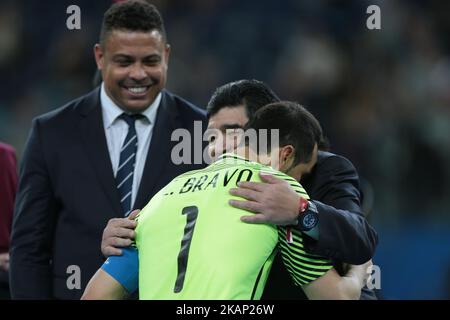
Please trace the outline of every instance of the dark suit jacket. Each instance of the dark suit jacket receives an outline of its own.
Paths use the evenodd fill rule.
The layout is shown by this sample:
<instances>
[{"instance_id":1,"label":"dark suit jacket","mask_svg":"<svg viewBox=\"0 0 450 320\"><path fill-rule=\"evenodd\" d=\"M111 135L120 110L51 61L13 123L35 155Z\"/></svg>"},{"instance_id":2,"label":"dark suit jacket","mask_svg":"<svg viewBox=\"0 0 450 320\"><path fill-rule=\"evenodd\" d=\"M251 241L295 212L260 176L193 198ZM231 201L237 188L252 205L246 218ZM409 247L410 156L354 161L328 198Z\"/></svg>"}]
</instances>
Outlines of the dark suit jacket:
<instances>
[{"instance_id":1,"label":"dark suit jacket","mask_svg":"<svg viewBox=\"0 0 450 320\"><path fill-rule=\"evenodd\" d=\"M11 270L10 277L12 298L27 298L44 299L48 298L67 299L79 299L88 281L104 261L100 249L102 233L108 219L122 216L120 201L115 182L104 131L99 95L101 91L97 89L57 110L34 119L21 166L19 186L13 223L11 250ZM179 142L171 142L171 134L175 128L184 128L193 133L193 121L202 121L203 128L206 128L206 117L203 111L184 100L164 90L140 186L134 208L141 208L149 201L151 197L176 176L188 170L199 169L202 165L174 165L170 159L172 147ZM68 289L67 282L73 271L67 272L69 266L79 266L81 273L81 289ZM68 283L77 284L71 277Z\"/></svg>"},{"instance_id":2,"label":"dark suit jacket","mask_svg":"<svg viewBox=\"0 0 450 320\"><path fill-rule=\"evenodd\" d=\"M355 168L350 161L341 156L326 152L319 152L317 163L310 174L302 179L301 183L317 206L319 213L319 241L314 240L305 236L304 243L309 252L333 259L336 263L336 267L339 271L342 262L359 265L365 262L373 257L378 240L376 232L368 223L361 209L362 194L359 188L359 178ZM285 270L279 257L276 257L269 277L263 299L299 299L306 298L301 290L293 285ZM370 299L374 297L370 291L363 290L362 299Z\"/></svg>"}]
</instances>

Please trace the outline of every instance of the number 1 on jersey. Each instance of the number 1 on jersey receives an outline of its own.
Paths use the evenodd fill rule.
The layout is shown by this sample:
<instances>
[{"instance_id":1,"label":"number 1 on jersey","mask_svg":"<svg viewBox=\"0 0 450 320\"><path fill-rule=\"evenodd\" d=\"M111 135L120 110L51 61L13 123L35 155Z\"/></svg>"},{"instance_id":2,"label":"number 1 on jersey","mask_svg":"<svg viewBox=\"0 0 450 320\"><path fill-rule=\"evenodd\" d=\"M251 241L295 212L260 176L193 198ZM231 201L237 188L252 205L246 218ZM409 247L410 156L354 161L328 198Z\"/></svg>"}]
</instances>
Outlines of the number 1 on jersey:
<instances>
[{"instance_id":1,"label":"number 1 on jersey","mask_svg":"<svg viewBox=\"0 0 450 320\"><path fill-rule=\"evenodd\" d=\"M189 251L194 230L198 214L198 207L194 206L184 207L182 211L182 214L187 216L187 220L181 245L180 251L178 257L178 272L177 277L174 288L174 293L179 293L183 288L186 271L188 260Z\"/></svg>"}]
</instances>

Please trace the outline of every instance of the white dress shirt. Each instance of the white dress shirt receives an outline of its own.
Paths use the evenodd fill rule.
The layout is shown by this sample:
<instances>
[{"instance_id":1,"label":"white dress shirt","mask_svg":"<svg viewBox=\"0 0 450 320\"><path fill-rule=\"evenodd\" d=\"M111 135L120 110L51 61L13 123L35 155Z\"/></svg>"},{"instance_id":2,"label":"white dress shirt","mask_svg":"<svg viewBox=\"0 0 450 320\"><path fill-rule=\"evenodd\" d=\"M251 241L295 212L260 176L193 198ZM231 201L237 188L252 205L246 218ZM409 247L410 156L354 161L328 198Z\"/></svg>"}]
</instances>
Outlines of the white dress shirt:
<instances>
[{"instance_id":1,"label":"white dress shirt","mask_svg":"<svg viewBox=\"0 0 450 320\"><path fill-rule=\"evenodd\" d=\"M124 141L128 132L128 124L123 120L118 118L124 111L115 104L107 94L104 87L104 82L101 86L101 96L100 96L105 134L109 153L114 175L116 176L120 158L120 151ZM134 210L134 204L142 177L152 136L153 129L156 121L157 111L159 107L161 99L161 93L159 93L154 101L145 111L141 113L145 118L137 119L135 124L138 143L133 181L131 206Z\"/></svg>"}]
</instances>

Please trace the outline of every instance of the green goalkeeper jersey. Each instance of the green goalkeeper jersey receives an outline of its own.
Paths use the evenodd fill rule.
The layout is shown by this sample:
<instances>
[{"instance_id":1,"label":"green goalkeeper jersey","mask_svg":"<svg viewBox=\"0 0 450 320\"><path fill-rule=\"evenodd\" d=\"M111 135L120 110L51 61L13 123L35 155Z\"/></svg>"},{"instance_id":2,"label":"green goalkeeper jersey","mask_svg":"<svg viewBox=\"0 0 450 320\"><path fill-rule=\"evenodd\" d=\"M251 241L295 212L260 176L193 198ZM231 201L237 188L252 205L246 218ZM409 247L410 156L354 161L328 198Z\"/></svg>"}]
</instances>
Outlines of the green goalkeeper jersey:
<instances>
[{"instance_id":1,"label":"green goalkeeper jersey","mask_svg":"<svg viewBox=\"0 0 450 320\"><path fill-rule=\"evenodd\" d=\"M286 228L278 228L272 225L248 224L240 221L240 217L249 213L229 205L229 200L235 198L229 194L229 190L235 187L239 181L260 181L258 171L270 173L288 181L295 190L307 199L307 194L297 181L278 171L258 163L249 161L233 154L225 154L207 168L186 173L177 177L155 195L141 212L136 230L136 243L139 254L139 299L260 299L276 250L280 248L287 269L297 285L303 285L320 277L332 267L331 262L318 256L311 255L304 251L301 232L293 231L290 242L286 236Z\"/></svg>"}]
</instances>

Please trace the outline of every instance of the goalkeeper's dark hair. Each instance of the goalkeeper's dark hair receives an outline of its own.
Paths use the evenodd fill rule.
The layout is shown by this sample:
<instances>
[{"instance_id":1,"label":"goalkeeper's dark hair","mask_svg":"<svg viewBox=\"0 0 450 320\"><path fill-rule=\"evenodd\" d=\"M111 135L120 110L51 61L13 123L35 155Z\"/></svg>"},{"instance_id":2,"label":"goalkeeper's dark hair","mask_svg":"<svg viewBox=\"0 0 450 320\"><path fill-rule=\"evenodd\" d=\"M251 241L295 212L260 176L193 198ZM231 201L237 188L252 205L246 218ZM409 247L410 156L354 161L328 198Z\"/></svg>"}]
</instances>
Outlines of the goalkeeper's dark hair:
<instances>
[{"instance_id":1,"label":"goalkeeper's dark hair","mask_svg":"<svg viewBox=\"0 0 450 320\"><path fill-rule=\"evenodd\" d=\"M108 34L115 30L129 31L148 32L155 30L159 31L166 41L166 34L163 20L161 14L155 6L143 0L128 0L126 1L118 2L112 5L104 14L100 36L100 43L103 45Z\"/></svg>"},{"instance_id":2,"label":"goalkeeper's dark hair","mask_svg":"<svg viewBox=\"0 0 450 320\"><path fill-rule=\"evenodd\" d=\"M271 129L279 129L279 146L283 147L287 145L292 145L295 150L293 166L302 163L306 163L310 161L312 157L314 147L317 143L318 147L323 139L322 129L317 119L305 108L297 103L288 101L282 101L267 105L257 111L245 127L245 129L255 129L258 133L260 129L267 129L268 137L267 149L270 153L271 139Z\"/></svg>"}]
</instances>

